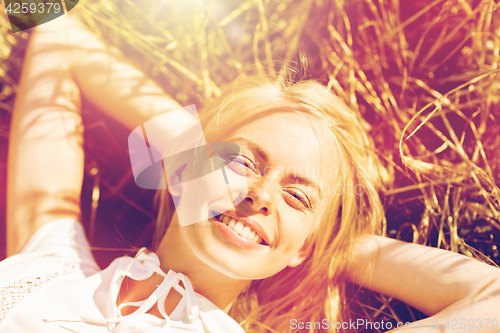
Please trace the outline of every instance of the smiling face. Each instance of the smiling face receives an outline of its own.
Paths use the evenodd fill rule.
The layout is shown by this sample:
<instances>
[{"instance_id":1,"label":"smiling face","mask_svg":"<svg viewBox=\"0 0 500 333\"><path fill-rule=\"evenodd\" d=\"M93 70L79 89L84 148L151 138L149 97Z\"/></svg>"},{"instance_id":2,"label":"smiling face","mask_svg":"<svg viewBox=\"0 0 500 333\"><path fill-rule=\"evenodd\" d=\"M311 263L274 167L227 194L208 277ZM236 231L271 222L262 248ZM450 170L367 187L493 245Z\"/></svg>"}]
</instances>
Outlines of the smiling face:
<instances>
[{"instance_id":1,"label":"smiling face","mask_svg":"<svg viewBox=\"0 0 500 333\"><path fill-rule=\"evenodd\" d=\"M272 276L287 266L300 263L302 255L300 249L319 221L327 199L336 180L336 173L338 162L335 146L326 136L326 131L319 121L311 116L287 111L269 114L242 126L233 132L224 133L217 141L233 142L240 146L241 154L225 168L229 181L244 177L249 190L232 190L234 198L241 197L234 209L227 211L219 210L228 192L221 191L220 185L209 178L197 183L196 187L184 184L175 195L180 195L179 210L185 205L205 217L204 221L185 227L175 228L184 242L201 261L229 277L241 279L258 279ZM199 198L195 202L183 198ZM178 224L174 216L173 225ZM200 197L200 193L208 194Z\"/></svg>"}]
</instances>

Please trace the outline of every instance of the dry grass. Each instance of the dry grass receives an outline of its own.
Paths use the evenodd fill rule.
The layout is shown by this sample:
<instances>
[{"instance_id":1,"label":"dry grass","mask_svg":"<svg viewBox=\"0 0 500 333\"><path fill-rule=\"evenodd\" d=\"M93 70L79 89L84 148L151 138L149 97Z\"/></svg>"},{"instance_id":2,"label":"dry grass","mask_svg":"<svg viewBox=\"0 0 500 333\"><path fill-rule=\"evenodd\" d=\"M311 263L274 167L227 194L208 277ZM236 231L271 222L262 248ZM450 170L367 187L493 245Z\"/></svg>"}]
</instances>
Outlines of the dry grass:
<instances>
[{"instance_id":1,"label":"dry grass","mask_svg":"<svg viewBox=\"0 0 500 333\"><path fill-rule=\"evenodd\" d=\"M201 104L219 93L219 87L248 71L269 72L279 71L282 65L306 57L309 61L308 75L322 82L344 100L364 121L386 166L382 171L388 185L382 195L387 211L387 232L389 236L438 247L499 264L500 210L499 190L500 158L497 148L500 143L499 107L500 15L499 5L492 0L381 1L362 0L350 1L332 0L276 1L272 0L204 1L189 0L178 2L155 0L142 2L129 0L107 1L90 0L78 5L86 8L81 19L127 55L130 60L149 74L182 104ZM11 110L20 68L22 51L26 44L26 33L11 34L2 20L0 40L0 106L3 121L1 135L7 137L6 121ZM411 320L414 315L396 302L372 294L369 299L352 306L373 321L401 316Z\"/></svg>"}]
</instances>

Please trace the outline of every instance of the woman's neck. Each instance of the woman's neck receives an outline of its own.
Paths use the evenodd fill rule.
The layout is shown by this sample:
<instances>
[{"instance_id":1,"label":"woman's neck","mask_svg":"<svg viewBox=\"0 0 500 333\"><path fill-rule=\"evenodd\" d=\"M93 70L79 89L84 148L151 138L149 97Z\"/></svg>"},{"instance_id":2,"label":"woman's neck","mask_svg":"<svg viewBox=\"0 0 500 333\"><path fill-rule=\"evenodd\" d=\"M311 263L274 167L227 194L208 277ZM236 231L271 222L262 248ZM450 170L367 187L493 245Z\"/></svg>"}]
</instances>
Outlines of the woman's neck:
<instances>
[{"instance_id":1,"label":"woman's neck","mask_svg":"<svg viewBox=\"0 0 500 333\"><path fill-rule=\"evenodd\" d=\"M124 277L118 295L116 303L118 306L124 303L135 302L147 299L156 289L160 285L164 278L156 273L153 273L152 276L144 280L135 280L128 277ZM182 297L175 289L171 289L165 301L165 311L169 316L173 311ZM137 310L138 306L125 306L121 311L122 316L130 315ZM158 317L163 318L158 308L157 303L147 312Z\"/></svg>"}]
</instances>

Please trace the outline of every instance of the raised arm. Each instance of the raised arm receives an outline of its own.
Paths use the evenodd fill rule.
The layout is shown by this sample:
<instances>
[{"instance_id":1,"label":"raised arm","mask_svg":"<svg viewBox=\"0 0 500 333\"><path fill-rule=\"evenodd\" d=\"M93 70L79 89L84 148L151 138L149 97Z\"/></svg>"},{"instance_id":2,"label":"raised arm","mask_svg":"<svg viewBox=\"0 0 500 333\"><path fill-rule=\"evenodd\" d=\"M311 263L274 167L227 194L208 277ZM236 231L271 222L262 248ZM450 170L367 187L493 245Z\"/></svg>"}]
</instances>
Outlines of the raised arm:
<instances>
[{"instance_id":1,"label":"raised arm","mask_svg":"<svg viewBox=\"0 0 500 333\"><path fill-rule=\"evenodd\" d=\"M496 332L500 326L500 270L465 256L443 250L403 242L383 237L374 236L361 239L356 247L354 259L349 268L348 273L352 281L367 288L401 300L432 317L421 321L422 328L406 328L403 332ZM439 324L439 331L433 324ZM492 325L495 318L497 326Z\"/></svg>"},{"instance_id":2,"label":"raised arm","mask_svg":"<svg viewBox=\"0 0 500 333\"><path fill-rule=\"evenodd\" d=\"M132 129L155 116L180 107L178 103L173 100L157 85L140 71L128 64L117 51L113 50L97 38L74 18L65 15L35 29L28 48L12 121L9 148L7 196L7 255L16 254L35 231L43 225L57 218L68 217L80 218L80 196L83 174L82 128L80 112L80 98L81 94L103 111ZM176 126L166 128L166 135L175 136L194 121L187 112L185 117L175 118Z\"/></svg>"}]
</instances>

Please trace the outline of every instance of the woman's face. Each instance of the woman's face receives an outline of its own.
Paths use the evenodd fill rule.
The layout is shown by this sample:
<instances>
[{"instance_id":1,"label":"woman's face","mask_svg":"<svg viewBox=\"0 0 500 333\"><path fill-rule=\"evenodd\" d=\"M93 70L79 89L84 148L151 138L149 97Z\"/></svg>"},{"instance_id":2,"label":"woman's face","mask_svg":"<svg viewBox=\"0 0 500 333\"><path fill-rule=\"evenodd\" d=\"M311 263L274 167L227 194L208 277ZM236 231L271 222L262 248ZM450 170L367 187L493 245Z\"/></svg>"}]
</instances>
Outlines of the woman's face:
<instances>
[{"instance_id":1,"label":"woman's face","mask_svg":"<svg viewBox=\"0 0 500 333\"><path fill-rule=\"evenodd\" d=\"M232 194L238 204L232 209L226 212L227 191L208 177L191 186L187 183L183 184L179 192L180 198L177 209L194 210L204 221L179 228L181 236L198 258L211 267L230 277L241 279L259 279L274 275L289 265L294 266L300 263L305 255L299 251L307 238L319 221L325 202L334 183L338 164L336 150L331 140L326 139L326 130L314 117L293 112L275 112L244 125L218 139L222 141L236 143L241 149L241 154L224 169L230 182L243 177L248 187L232 188Z\"/></svg>"}]
</instances>

